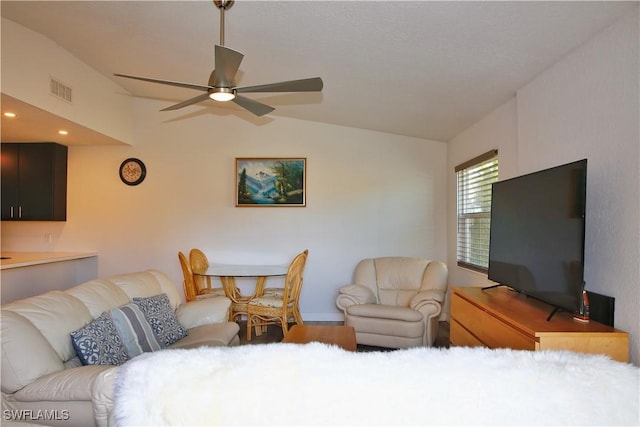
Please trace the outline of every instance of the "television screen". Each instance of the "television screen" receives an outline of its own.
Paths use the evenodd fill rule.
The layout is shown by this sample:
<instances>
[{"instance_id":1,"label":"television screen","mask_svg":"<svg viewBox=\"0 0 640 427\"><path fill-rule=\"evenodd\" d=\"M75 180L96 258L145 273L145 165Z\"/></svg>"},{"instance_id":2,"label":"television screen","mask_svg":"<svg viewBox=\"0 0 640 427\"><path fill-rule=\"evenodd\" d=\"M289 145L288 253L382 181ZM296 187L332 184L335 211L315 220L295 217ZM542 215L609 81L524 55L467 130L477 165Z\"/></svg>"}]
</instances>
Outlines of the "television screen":
<instances>
[{"instance_id":1,"label":"television screen","mask_svg":"<svg viewBox=\"0 0 640 427\"><path fill-rule=\"evenodd\" d=\"M492 191L488 279L573 313L579 312L582 291L584 286L584 248L587 159L510 179L493 183Z\"/></svg>"}]
</instances>

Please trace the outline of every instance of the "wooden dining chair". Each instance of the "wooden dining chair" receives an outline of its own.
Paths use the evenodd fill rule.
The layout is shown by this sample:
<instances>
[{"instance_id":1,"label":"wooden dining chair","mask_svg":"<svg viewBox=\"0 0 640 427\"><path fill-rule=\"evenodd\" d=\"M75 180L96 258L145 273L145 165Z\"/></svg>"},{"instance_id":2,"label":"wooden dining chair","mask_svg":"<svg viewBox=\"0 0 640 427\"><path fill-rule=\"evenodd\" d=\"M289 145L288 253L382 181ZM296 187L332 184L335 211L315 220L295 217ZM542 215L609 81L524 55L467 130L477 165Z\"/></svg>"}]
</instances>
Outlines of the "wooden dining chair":
<instances>
[{"instance_id":1,"label":"wooden dining chair","mask_svg":"<svg viewBox=\"0 0 640 427\"><path fill-rule=\"evenodd\" d=\"M224 292L222 293L218 293L212 292L208 293L205 291L199 290L195 282L193 272L190 263L182 252L178 252L178 256L183 274L183 285L186 303L201 298L225 296Z\"/></svg>"},{"instance_id":2,"label":"wooden dining chair","mask_svg":"<svg viewBox=\"0 0 640 427\"><path fill-rule=\"evenodd\" d=\"M183 285L185 297L186 302L190 302L196 300L197 291L195 283L194 284L193 273L191 267L186 257L182 252L178 252L178 256L182 271L183 275Z\"/></svg>"},{"instance_id":3,"label":"wooden dining chair","mask_svg":"<svg viewBox=\"0 0 640 427\"><path fill-rule=\"evenodd\" d=\"M262 294L258 296L270 296L274 297L281 298L284 296L284 287L267 287L262 290Z\"/></svg>"},{"instance_id":4,"label":"wooden dining chair","mask_svg":"<svg viewBox=\"0 0 640 427\"><path fill-rule=\"evenodd\" d=\"M189 262L193 276L193 280L196 288L197 296L203 295L224 296L228 296L221 284L220 287L212 287L212 277L203 275L209 269L209 262L207 257L202 250L196 248L192 248L189 254Z\"/></svg>"},{"instance_id":5,"label":"wooden dining chair","mask_svg":"<svg viewBox=\"0 0 640 427\"><path fill-rule=\"evenodd\" d=\"M302 325L303 321L299 307L299 299L301 292L303 281L303 274L309 250L305 250L296 256L291 263L288 270L284 285L283 296L269 295L258 296L247 302L247 341L251 340L252 327L255 327L257 331L264 326L276 324L281 324L284 337L288 332L288 324L290 320L294 321L297 325Z\"/></svg>"}]
</instances>

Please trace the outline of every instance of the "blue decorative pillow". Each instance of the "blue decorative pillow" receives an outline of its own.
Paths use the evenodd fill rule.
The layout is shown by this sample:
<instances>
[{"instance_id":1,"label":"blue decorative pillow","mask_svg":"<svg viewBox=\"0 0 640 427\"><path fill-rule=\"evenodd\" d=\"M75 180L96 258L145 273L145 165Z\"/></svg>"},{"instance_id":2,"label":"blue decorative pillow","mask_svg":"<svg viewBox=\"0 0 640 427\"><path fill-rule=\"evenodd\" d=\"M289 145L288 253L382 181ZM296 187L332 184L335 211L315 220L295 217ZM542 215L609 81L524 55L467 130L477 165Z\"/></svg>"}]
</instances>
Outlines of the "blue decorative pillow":
<instances>
[{"instance_id":1,"label":"blue decorative pillow","mask_svg":"<svg viewBox=\"0 0 640 427\"><path fill-rule=\"evenodd\" d=\"M168 299L167 295L163 293L155 296L143 298L136 297L132 300L141 310L144 314L161 346L166 347L187 336L188 332L178 321Z\"/></svg>"},{"instance_id":2,"label":"blue decorative pillow","mask_svg":"<svg viewBox=\"0 0 640 427\"><path fill-rule=\"evenodd\" d=\"M129 358L126 352L121 339L110 317L107 313L102 313L99 317L82 328L75 331L71 332L72 343L82 364L85 365L119 365L127 361Z\"/></svg>"},{"instance_id":3,"label":"blue decorative pillow","mask_svg":"<svg viewBox=\"0 0 640 427\"><path fill-rule=\"evenodd\" d=\"M144 352L150 352L158 350L162 348L158 342L149 323L140 309L136 304L130 303L117 308L112 309L110 313L114 324L119 333L122 338L124 346L130 358L132 358Z\"/></svg>"}]
</instances>

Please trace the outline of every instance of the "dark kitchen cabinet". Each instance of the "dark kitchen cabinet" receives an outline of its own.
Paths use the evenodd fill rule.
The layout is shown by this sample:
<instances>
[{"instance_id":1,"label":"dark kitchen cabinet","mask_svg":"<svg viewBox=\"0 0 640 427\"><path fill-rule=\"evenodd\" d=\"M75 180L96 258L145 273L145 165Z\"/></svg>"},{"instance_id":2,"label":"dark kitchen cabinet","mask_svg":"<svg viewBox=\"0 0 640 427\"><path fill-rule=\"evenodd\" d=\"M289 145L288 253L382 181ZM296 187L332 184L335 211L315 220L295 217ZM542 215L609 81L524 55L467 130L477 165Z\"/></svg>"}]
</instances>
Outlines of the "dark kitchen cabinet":
<instances>
[{"instance_id":1,"label":"dark kitchen cabinet","mask_svg":"<svg viewBox=\"0 0 640 427\"><path fill-rule=\"evenodd\" d=\"M31 221L66 221L67 181L67 147L56 143L1 143L1 220Z\"/></svg>"}]
</instances>

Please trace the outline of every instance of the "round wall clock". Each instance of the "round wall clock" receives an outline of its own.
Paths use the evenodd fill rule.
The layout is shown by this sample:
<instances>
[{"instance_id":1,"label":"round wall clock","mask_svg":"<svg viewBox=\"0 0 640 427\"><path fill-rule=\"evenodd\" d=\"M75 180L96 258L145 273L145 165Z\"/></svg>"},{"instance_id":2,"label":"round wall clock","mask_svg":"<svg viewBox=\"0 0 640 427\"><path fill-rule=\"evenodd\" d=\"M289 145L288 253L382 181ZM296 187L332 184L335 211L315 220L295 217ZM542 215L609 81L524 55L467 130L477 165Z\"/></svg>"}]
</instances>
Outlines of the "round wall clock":
<instances>
[{"instance_id":1,"label":"round wall clock","mask_svg":"<svg viewBox=\"0 0 640 427\"><path fill-rule=\"evenodd\" d=\"M119 170L119 174L121 179L125 184L133 186L141 183L145 179L146 173L146 168L143 162L136 158L130 158L123 161L120 166Z\"/></svg>"}]
</instances>

